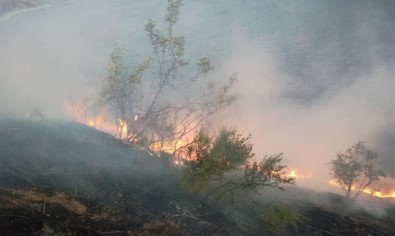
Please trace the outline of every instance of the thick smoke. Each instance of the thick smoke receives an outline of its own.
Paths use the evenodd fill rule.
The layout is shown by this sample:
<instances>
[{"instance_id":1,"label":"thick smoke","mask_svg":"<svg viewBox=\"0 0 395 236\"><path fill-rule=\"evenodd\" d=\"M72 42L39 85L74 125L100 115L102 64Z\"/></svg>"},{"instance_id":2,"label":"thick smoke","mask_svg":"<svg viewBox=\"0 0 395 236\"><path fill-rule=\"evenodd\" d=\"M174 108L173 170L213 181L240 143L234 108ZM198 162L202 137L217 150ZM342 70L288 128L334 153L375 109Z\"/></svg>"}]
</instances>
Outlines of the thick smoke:
<instances>
[{"instance_id":1,"label":"thick smoke","mask_svg":"<svg viewBox=\"0 0 395 236\"><path fill-rule=\"evenodd\" d=\"M209 19L200 23L228 29L226 36L219 34L221 46L225 45L230 49L225 57L230 59L224 63L223 72L233 70L239 72L239 83L235 86L239 99L236 105L220 118L232 124L236 124L254 137L256 152L260 154L284 152L288 158L290 167L297 168L300 172L313 175L312 179L298 181L309 185L324 188L329 177L328 162L335 157L336 153L342 151L361 140L366 141L368 146L377 151L381 160L381 168L391 177L395 177L394 152L395 121L394 117L395 97L392 92L395 84L393 75L394 73L395 31L392 26L395 21L395 5L390 1L307 1L303 3L291 1L268 1L257 3L242 4L236 1L222 2L216 4L212 3L205 7L200 5L201 12L210 12L210 6L218 15L217 20ZM209 43L208 48L213 46Z\"/></svg>"},{"instance_id":2,"label":"thick smoke","mask_svg":"<svg viewBox=\"0 0 395 236\"><path fill-rule=\"evenodd\" d=\"M303 173L311 173L313 178L304 181L307 186L325 186L329 178L327 163L340 151L344 150L359 140L364 140L379 153L383 168L390 176L395 177L394 155L395 125L394 113L395 101L394 89L395 39L395 7L393 1L277 1L273 0L261 1L198 1L186 0L180 20L179 31L186 36L188 54L195 58L207 55L214 59L218 79L237 71L240 79L234 89L239 98L235 105L217 117L221 124L237 125L244 133L252 133L257 155L283 152L289 161L289 166ZM105 74L105 69L113 38L125 45L130 65L139 60L150 50L144 30L144 26L149 18L159 21L166 7L166 1L131 1L121 0L107 1L77 0L68 4L58 5L20 14L0 22L0 115L27 118L29 111L35 107L42 108L49 118L69 118L64 104L72 98L76 99L93 94L97 91Z\"/></svg>"}]
</instances>

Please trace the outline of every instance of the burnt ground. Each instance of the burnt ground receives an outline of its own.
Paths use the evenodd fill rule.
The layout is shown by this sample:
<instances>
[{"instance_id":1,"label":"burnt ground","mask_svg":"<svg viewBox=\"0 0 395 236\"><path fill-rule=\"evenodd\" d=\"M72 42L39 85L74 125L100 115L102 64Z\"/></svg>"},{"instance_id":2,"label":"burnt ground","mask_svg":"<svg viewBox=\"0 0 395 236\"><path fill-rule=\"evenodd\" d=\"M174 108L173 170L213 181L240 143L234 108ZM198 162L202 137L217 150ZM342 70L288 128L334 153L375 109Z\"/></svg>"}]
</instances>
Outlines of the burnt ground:
<instances>
[{"instance_id":1,"label":"burnt ground","mask_svg":"<svg viewBox=\"0 0 395 236\"><path fill-rule=\"evenodd\" d=\"M243 197L241 203L230 204L226 201L204 204L199 196L188 193L181 188L179 183L182 170L169 164L166 160L159 159L143 151L135 149L109 135L77 123L72 122L0 120L0 235L280 235L395 235L395 202L380 202L384 213L374 214L363 208L353 208L343 197L333 194L321 193L295 188L288 188L283 192L265 190L259 194L265 195L265 200L261 200L256 197ZM297 225L286 227L284 231L272 231L262 218L262 202L270 205L274 200L280 201L295 212L298 217Z\"/></svg>"}]
</instances>

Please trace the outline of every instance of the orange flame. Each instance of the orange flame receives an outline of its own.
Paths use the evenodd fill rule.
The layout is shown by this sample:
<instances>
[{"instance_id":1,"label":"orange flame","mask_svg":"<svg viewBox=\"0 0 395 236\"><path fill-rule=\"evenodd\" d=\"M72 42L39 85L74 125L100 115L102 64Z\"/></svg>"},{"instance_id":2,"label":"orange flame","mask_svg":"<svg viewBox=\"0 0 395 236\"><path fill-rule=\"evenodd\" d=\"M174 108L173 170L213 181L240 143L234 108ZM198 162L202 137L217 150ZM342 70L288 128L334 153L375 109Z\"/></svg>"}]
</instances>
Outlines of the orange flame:
<instances>
[{"instance_id":1,"label":"orange flame","mask_svg":"<svg viewBox=\"0 0 395 236\"><path fill-rule=\"evenodd\" d=\"M126 138L128 134L128 127L126 122L122 120L118 120L119 124L109 121L106 117L104 112L97 115L88 114L88 112L83 112L75 107L72 103L66 103L65 106L72 119L78 122L94 128L98 130L102 131L121 138Z\"/></svg>"},{"instance_id":2,"label":"orange flame","mask_svg":"<svg viewBox=\"0 0 395 236\"><path fill-rule=\"evenodd\" d=\"M91 127L95 127L95 121L92 119L88 119L86 123L87 125Z\"/></svg>"},{"instance_id":3,"label":"orange flame","mask_svg":"<svg viewBox=\"0 0 395 236\"><path fill-rule=\"evenodd\" d=\"M367 188L361 191L372 196L380 198L395 198L395 190L388 192L384 193L379 190ZM332 179L328 182L328 183L333 186L340 187L342 186L336 181L337 180ZM356 188L355 186L351 186L351 190L356 190Z\"/></svg>"},{"instance_id":4,"label":"orange flame","mask_svg":"<svg viewBox=\"0 0 395 236\"><path fill-rule=\"evenodd\" d=\"M313 176L310 174L304 175L295 173L297 172L297 169L292 169L290 173L285 175L287 176L285 177L291 177L297 179L303 179L310 178Z\"/></svg>"},{"instance_id":5,"label":"orange flame","mask_svg":"<svg viewBox=\"0 0 395 236\"><path fill-rule=\"evenodd\" d=\"M153 143L150 148L155 151L162 151L171 154L183 147L185 145L183 141L180 138L178 141L174 142L166 142L162 144L159 142Z\"/></svg>"},{"instance_id":6,"label":"orange flame","mask_svg":"<svg viewBox=\"0 0 395 236\"><path fill-rule=\"evenodd\" d=\"M121 129L120 138L126 138L128 134L128 127L127 122L120 119L119 120L119 126Z\"/></svg>"}]
</instances>

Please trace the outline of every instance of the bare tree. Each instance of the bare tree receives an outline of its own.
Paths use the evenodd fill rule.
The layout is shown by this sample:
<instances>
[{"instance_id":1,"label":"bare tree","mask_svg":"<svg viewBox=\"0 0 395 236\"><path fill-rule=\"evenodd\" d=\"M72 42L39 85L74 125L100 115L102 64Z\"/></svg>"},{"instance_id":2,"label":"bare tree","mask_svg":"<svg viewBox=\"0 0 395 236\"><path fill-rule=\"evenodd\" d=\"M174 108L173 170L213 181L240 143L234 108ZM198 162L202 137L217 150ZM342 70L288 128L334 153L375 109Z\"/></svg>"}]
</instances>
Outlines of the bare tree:
<instances>
[{"instance_id":1,"label":"bare tree","mask_svg":"<svg viewBox=\"0 0 395 236\"><path fill-rule=\"evenodd\" d=\"M46 117L44 113L41 108L36 107L33 109L32 110L29 115L29 119L34 120L45 121L46 119Z\"/></svg>"},{"instance_id":2,"label":"bare tree","mask_svg":"<svg viewBox=\"0 0 395 236\"><path fill-rule=\"evenodd\" d=\"M82 100L78 101L72 102L72 108L75 113L78 114L80 122L86 123L88 119L88 114L90 106L89 101L90 103L90 98L88 97L84 97Z\"/></svg>"}]
</instances>

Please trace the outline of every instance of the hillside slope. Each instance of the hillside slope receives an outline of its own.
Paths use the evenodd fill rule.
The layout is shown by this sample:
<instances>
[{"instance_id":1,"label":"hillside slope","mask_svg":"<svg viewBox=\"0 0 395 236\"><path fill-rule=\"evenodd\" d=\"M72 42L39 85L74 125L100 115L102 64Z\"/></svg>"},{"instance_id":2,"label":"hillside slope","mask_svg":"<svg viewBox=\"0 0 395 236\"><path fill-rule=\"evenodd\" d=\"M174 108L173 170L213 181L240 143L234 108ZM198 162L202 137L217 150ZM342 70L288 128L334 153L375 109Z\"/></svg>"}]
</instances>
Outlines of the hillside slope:
<instances>
[{"instance_id":1,"label":"hillside slope","mask_svg":"<svg viewBox=\"0 0 395 236\"><path fill-rule=\"evenodd\" d=\"M107 134L74 122L49 122L0 120L0 235L105 235L275 235L262 220L259 202L269 202L279 201L293 209L299 216L298 226L294 227L286 227L284 233L290 235L393 235L395 231L395 209L391 203L386 203L385 214L375 215L361 209L345 211L347 203L342 197L331 194L317 193L296 188L287 188L285 192L269 191L264 192L265 199L246 197L244 202L233 205L226 201L205 205L196 195L188 194L179 187L181 169L170 165L166 160L158 159L143 151L137 150ZM328 203L322 205L323 199Z\"/></svg>"},{"instance_id":2,"label":"hillside slope","mask_svg":"<svg viewBox=\"0 0 395 236\"><path fill-rule=\"evenodd\" d=\"M0 15L3 13L12 11L24 9L34 7L39 5L43 3L45 1L43 0L3 0L1 1L0 2Z\"/></svg>"},{"instance_id":3,"label":"hillside slope","mask_svg":"<svg viewBox=\"0 0 395 236\"><path fill-rule=\"evenodd\" d=\"M39 235L45 232L62 232L68 235L96 235L100 232L115 232L122 235L128 232L154 234L158 231L171 235L189 234L182 226L170 220L180 213L180 206L193 208L195 204L194 200L190 200L176 187L177 183L168 173L169 169L164 163L144 152L136 150L104 133L83 125L71 122L43 122L2 120L0 124L0 223L0 235ZM215 234L213 233L227 234L222 228L229 228L230 223L220 226L212 226L200 229L200 233ZM224 217L216 213L215 216L219 223ZM193 232L192 228L187 231Z\"/></svg>"}]
</instances>

